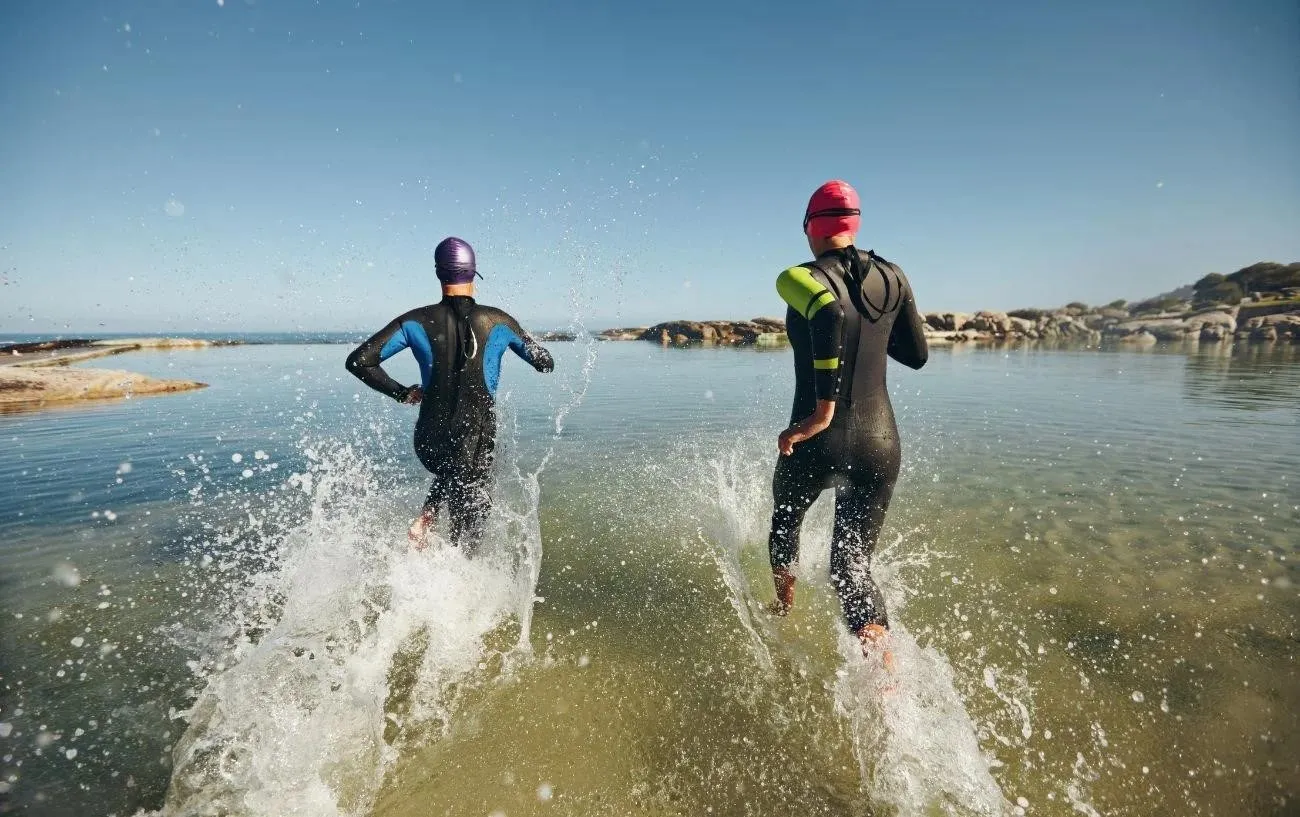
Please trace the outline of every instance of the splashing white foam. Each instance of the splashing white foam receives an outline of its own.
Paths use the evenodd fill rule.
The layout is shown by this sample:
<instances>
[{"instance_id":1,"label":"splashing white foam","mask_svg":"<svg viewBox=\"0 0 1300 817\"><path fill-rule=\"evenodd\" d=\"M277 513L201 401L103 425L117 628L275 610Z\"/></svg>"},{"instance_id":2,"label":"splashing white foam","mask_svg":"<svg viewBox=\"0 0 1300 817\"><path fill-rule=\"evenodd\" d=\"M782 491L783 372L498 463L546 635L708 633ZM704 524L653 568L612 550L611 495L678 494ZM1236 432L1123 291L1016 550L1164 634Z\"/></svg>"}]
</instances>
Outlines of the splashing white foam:
<instances>
[{"instance_id":1,"label":"splashing white foam","mask_svg":"<svg viewBox=\"0 0 1300 817\"><path fill-rule=\"evenodd\" d=\"M1007 802L991 772L992 763L982 754L974 727L957 692L952 669L945 657L932 647L920 647L904 626L895 619L890 627L890 641L897 668L890 674L877 660L864 659L859 642L842 627L838 627L838 648L843 660L834 689L836 709L850 727L862 779L873 801L890 806L901 817L913 815L999 815L1011 813L1012 805Z\"/></svg>"},{"instance_id":2,"label":"splashing white foam","mask_svg":"<svg viewBox=\"0 0 1300 817\"><path fill-rule=\"evenodd\" d=\"M405 517L391 514L391 490L383 486L368 461L347 450L320 446L310 469L311 480L294 480L311 495L308 518L289 532L268 568L248 580L234 599L222 648L200 666L207 683L187 716L190 726L174 750L174 770L163 814L302 815L360 815L368 812L384 775L407 739L422 739L447 728L454 705L453 688L485 665L485 638L518 616L521 599L530 609L535 569L519 570L520 534L536 537L536 492L525 491L523 508L518 497L498 496L482 547L473 559L437 540L426 552L411 551L404 536ZM540 541L526 544L540 560ZM535 520L521 531L517 521L528 518ZM398 697L410 703L405 707L393 706ZM526 623L520 641L527 644Z\"/></svg>"},{"instance_id":3,"label":"splashing white foam","mask_svg":"<svg viewBox=\"0 0 1300 817\"><path fill-rule=\"evenodd\" d=\"M904 574L928 563L936 555L902 535L880 545L873 559L873 576L883 589L892 613L891 638L899 674L889 675L878 660L864 659L859 643L837 615L831 623L841 660L832 689L836 711L847 722L865 790L874 802L891 807L897 815L1001 815L1012 811L991 772L992 764L981 751L976 730L958 692L951 665L937 649L919 646L898 618L909 596L915 595ZM713 477L695 491L706 510L700 537L707 537L737 615L750 636L756 663L771 671L772 657L753 620L748 588L740 569L742 550L765 544L771 507L770 470L755 468L756 453L765 441L746 438L727 451L709 458L703 469ZM827 568L833 501L826 501L830 491L811 508L803 525L798 573L801 580L820 578Z\"/></svg>"}]
</instances>

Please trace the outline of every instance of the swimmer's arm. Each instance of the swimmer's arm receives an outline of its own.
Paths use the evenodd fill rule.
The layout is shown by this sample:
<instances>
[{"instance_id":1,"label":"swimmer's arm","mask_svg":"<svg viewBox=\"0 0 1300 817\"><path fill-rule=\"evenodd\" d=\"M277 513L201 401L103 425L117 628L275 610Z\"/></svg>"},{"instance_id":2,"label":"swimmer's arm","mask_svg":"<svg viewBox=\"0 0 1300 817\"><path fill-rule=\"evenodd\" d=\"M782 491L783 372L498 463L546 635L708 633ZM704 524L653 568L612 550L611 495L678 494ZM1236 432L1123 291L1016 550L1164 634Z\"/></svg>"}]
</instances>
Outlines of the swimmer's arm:
<instances>
[{"instance_id":1,"label":"swimmer's arm","mask_svg":"<svg viewBox=\"0 0 1300 817\"><path fill-rule=\"evenodd\" d=\"M380 364L384 360L406 348L408 344L401 318L392 321L380 331L359 345L346 359L346 369L371 388L396 400L406 402L412 388L399 383L389 376Z\"/></svg>"},{"instance_id":2,"label":"swimmer's arm","mask_svg":"<svg viewBox=\"0 0 1300 817\"><path fill-rule=\"evenodd\" d=\"M515 321L510 318L509 327L513 333L508 346L518 356L536 370L544 373L551 372L554 367L554 361L550 352L542 346Z\"/></svg>"},{"instance_id":3,"label":"swimmer's arm","mask_svg":"<svg viewBox=\"0 0 1300 817\"><path fill-rule=\"evenodd\" d=\"M928 361L928 345L924 333L924 323L909 289L901 313L894 323L887 346L889 356L901 363L914 369L921 369Z\"/></svg>"},{"instance_id":4,"label":"swimmer's arm","mask_svg":"<svg viewBox=\"0 0 1300 817\"><path fill-rule=\"evenodd\" d=\"M782 454L789 455L793 453L793 445L815 436L828 428L832 421L835 411L836 402L832 399L825 400L818 399L813 414L797 424L781 432L778 439L778 447Z\"/></svg>"},{"instance_id":5,"label":"swimmer's arm","mask_svg":"<svg viewBox=\"0 0 1300 817\"><path fill-rule=\"evenodd\" d=\"M843 335L844 313L838 301L818 275L808 268L800 266L787 269L778 276L776 286L778 293L786 303L808 321L813 358L815 394L818 400L833 401L838 392L841 377L840 362Z\"/></svg>"},{"instance_id":6,"label":"swimmer's arm","mask_svg":"<svg viewBox=\"0 0 1300 817\"><path fill-rule=\"evenodd\" d=\"M844 313L838 301L824 284L815 277L806 267L797 267L786 270L778 277L777 289L784 301L808 320L814 369L814 388L817 399L816 406L812 414L779 434L778 446L784 455L793 454L793 445L815 436L828 428L835 414L835 398L839 390L841 373L840 366L843 339Z\"/></svg>"}]
</instances>

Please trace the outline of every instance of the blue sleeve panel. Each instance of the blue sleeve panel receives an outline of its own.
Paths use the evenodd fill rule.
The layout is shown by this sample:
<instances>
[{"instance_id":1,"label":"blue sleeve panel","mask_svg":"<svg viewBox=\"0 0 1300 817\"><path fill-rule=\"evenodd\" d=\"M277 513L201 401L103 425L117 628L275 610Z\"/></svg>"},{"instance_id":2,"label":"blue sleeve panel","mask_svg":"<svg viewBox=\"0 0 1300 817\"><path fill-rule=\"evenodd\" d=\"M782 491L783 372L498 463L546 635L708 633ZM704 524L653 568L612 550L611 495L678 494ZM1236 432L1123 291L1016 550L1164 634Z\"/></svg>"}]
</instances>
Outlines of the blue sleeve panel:
<instances>
[{"instance_id":1,"label":"blue sleeve panel","mask_svg":"<svg viewBox=\"0 0 1300 817\"><path fill-rule=\"evenodd\" d=\"M381 348L379 357L381 362L385 361L409 346L409 342L407 338L407 327L412 323L409 320L400 326L398 331L394 332Z\"/></svg>"},{"instance_id":2,"label":"blue sleeve panel","mask_svg":"<svg viewBox=\"0 0 1300 817\"><path fill-rule=\"evenodd\" d=\"M501 323L492 328L484 349L483 364L485 383L490 394L495 396L499 382L501 359L507 347L526 360L524 340L508 325Z\"/></svg>"},{"instance_id":3,"label":"blue sleeve panel","mask_svg":"<svg viewBox=\"0 0 1300 817\"><path fill-rule=\"evenodd\" d=\"M435 355L427 333L423 325L416 321L408 320L402 323L399 331L395 332L385 343L380 351L380 360L384 361L408 347L417 361L420 371L422 387L428 389L432 380Z\"/></svg>"}]
</instances>

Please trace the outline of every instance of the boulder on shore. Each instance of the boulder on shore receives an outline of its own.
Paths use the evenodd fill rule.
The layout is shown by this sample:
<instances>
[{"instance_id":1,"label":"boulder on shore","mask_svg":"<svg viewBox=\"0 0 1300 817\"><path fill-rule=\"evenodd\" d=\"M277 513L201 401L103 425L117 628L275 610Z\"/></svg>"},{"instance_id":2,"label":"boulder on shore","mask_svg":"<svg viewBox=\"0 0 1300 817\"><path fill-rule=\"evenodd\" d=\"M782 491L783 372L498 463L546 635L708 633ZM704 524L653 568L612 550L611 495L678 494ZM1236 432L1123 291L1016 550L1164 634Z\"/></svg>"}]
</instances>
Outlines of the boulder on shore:
<instances>
[{"instance_id":1,"label":"boulder on shore","mask_svg":"<svg viewBox=\"0 0 1300 817\"><path fill-rule=\"evenodd\" d=\"M1011 314L995 311L922 313L923 329L929 341L938 344L978 342L1009 342L1034 340L1093 343L1106 339L1143 344L1158 342L1216 342L1233 339L1264 341L1289 339L1300 344L1300 308L1290 312L1259 315L1239 324L1237 307L1220 306L1183 313L1161 312L1134 318L1122 309L1108 307L1086 311L1076 307L1053 310L1023 309ZM672 321L645 327L606 330L599 335L606 340L646 340L669 345L774 345L787 342L783 320L761 316L748 321Z\"/></svg>"},{"instance_id":2,"label":"boulder on shore","mask_svg":"<svg viewBox=\"0 0 1300 817\"><path fill-rule=\"evenodd\" d=\"M747 321L730 321L724 320L694 321L682 320L660 323L646 328L605 330L599 334L601 338L607 340L647 340L660 343L681 346L694 344L739 346L744 345L756 345L762 337L764 345L773 345L776 335L784 336L785 326L783 320L767 317L757 317Z\"/></svg>"}]
</instances>

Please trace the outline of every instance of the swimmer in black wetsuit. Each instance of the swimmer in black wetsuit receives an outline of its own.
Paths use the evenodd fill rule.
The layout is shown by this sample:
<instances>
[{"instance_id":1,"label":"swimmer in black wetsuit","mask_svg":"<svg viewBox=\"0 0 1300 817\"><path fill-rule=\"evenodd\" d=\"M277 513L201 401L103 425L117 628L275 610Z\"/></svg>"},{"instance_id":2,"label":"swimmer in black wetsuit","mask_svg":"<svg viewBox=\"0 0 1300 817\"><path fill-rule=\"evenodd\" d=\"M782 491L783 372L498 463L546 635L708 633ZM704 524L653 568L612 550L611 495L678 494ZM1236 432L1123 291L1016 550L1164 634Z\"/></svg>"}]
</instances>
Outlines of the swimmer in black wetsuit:
<instances>
[{"instance_id":1,"label":"swimmer in black wetsuit","mask_svg":"<svg viewBox=\"0 0 1300 817\"><path fill-rule=\"evenodd\" d=\"M794 355L796 385L790 425L777 439L781 455L775 468L769 551L777 598L772 611L782 616L793 606L795 578L790 568L797 562L800 528L807 510L825 488L835 488L836 500L830 570L848 627L862 640L864 650L883 645L889 623L883 598L870 573L870 559L880 533L900 465L900 442L886 386L886 355L916 370L927 362L928 348L909 282L898 266L853 244L861 218L857 193L846 183L833 180L814 192L805 214L804 227L815 260L783 271L777 279L777 291L787 304L787 331Z\"/></svg>"},{"instance_id":2,"label":"swimmer in black wetsuit","mask_svg":"<svg viewBox=\"0 0 1300 817\"><path fill-rule=\"evenodd\" d=\"M468 243L452 236L439 244L435 252L436 273L442 284L443 301L403 313L353 351L347 358L346 369L372 388L400 402L421 405L414 433L415 451L421 463L435 477L420 514L411 525L408 535L419 550L426 546L425 533L435 521L439 504L447 503L453 542L472 552L479 541L490 506L488 479L492 461L496 430L495 401L502 356L509 349L540 372L551 372L554 365L552 355L524 332L516 320L504 311L475 303L473 278L477 273L474 252ZM420 365L421 385L408 387L393 380L379 364L408 347Z\"/></svg>"}]
</instances>

